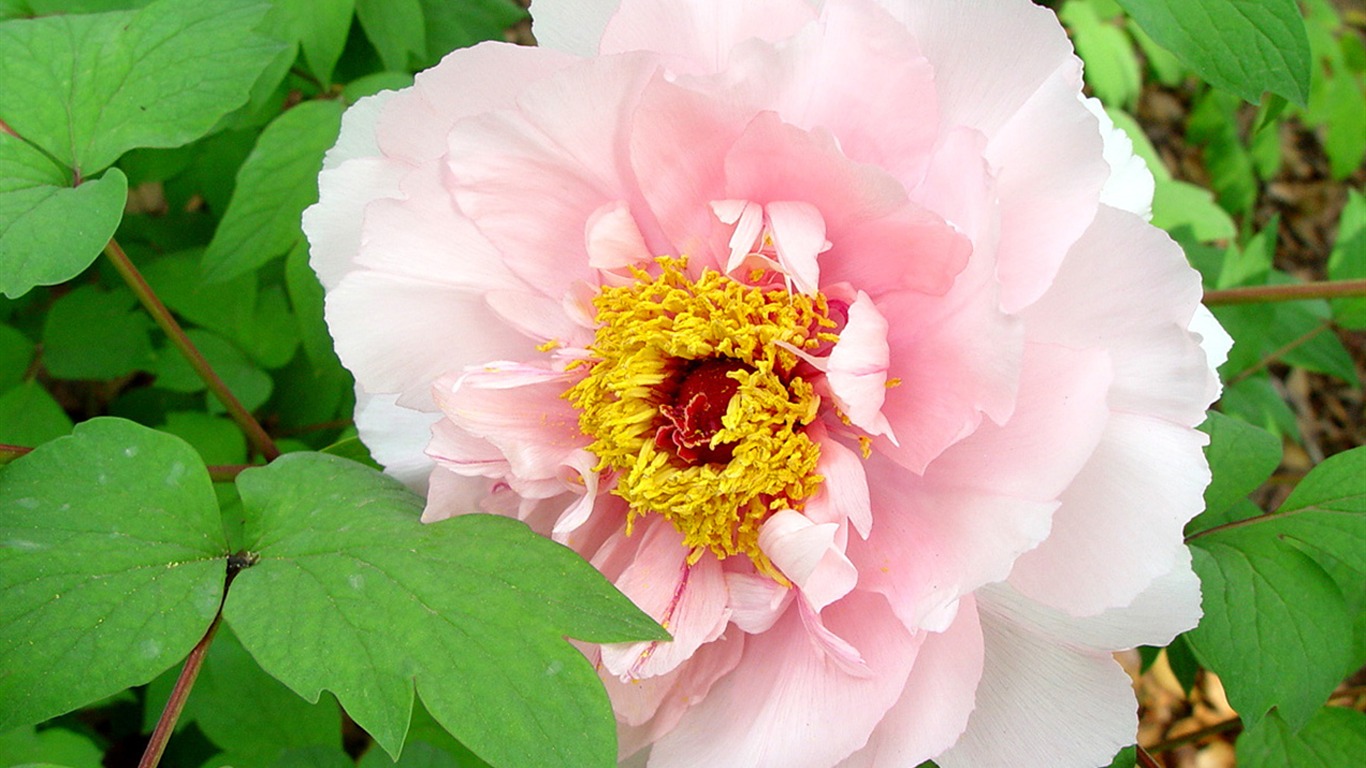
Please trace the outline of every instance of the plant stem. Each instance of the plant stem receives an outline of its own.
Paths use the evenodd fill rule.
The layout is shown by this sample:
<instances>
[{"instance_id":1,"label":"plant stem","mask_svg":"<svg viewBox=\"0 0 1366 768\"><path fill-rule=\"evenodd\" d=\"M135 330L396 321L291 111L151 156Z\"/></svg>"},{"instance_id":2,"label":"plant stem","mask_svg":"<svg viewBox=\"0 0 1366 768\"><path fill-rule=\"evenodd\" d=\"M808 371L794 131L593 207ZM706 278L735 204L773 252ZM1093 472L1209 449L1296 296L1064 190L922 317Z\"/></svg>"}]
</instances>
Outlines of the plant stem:
<instances>
[{"instance_id":1,"label":"plant stem","mask_svg":"<svg viewBox=\"0 0 1366 768\"><path fill-rule=\"evenodd\" d=\"M5 444L0 444L0 467L34 450L29 447Z\"/></svg>"},{"instance_id":2,"label":"plant stem","mask_svg":"<svg viewBox=\"0 0 1366 768\"><path fill-rule=\"evenodd\" d=\"M1162 765L1146 750L1141 746L1136 746L1136 759L1137 765L1141 768L1162 768Z\"/></svg>"},{"instance_id":3,"label":"plant stem","mask_svg":"<svg viewBox=\"0 0 1366 768\"><path fill-rule=\"evenodd\" d=\"M117 242L111 238L104 251L126 282L172 343L186 358L191 366L223 405L259 453L269 461L278 457L280 452L258 421L245 409L190 340L167 308L160 300Z\"/></svg>"},{"instance_id":4,"label":"plant stem","mask_svg":"<svg viewBox=\"0 0 1366 768\"><path fill-rule=\"evenodd\" d=\"M1259 286L1250 286L1219 290L1205 291L1203 301L1206 305L1211 306L1316 299L1325 299L1366 296L1366 279L1329 281Z\"/></svg>"},{"instance_id":5,"label":"plant stem","mask_svg":"<svg viewBox=\"0 0 1366 768\"><path fill-rule=\"evenodd\" d=\"M1236 728L1241 726L1241 718L1235 717L1222 721L1196 731L1163 741L1151 747L1151 752L1159 754L1169 752L1187 744L1198 742L1210 736L1216 735Z\"/></svg>"},{"instance_id":6,"label":"plant stem","mask_svg":"<svg viewBox=\"0 0 1366 768\"><path fill-rule=\"evenodd\" d=\"M154 768L158 765L199 672L208 649L221 621L221 605L220 610L214 618L204 636L191 651L173 688L169 699L150 737L146 748L138 764L138 768Z\"/></svg>"}]
</instances>

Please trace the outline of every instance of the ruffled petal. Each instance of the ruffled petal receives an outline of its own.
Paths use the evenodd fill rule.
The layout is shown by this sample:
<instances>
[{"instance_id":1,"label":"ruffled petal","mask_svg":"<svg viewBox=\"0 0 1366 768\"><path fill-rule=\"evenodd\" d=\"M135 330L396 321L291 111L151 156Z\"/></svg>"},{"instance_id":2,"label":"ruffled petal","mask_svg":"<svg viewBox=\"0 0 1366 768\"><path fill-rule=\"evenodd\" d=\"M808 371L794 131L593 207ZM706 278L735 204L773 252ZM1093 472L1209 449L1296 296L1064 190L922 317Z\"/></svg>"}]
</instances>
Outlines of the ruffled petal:
<instances>
[{"instance_id":1,"label":"ruffled petal","mask_svg":"<svg viewBox=\"0 0 1366 768\"><path fill-rule=\"evenodd\" d=\"M1137 710L1130 679L1108 652L1085 651L1052 635L1041 634L1014 622L1011 616L982 595L978 602L985 645L984 671L977 689L977 705L959 742L934 760L943 768L970 768L1017 764L1023 759L1039 765L1095 766L1107 764L1118 750L1132 743L1137 727Z\"/></svg>"},{"instance_id":2,"label":"ruffled petal","mask_svg":"<svg viewBox=\"0 0 1366 768\"><path fill-rule=\"evenodd\" d=\"M363 442L376 462L385 468L386 472L420 494L424 492L434 463L425 453L432 427L440 418L440 413L420 411L396 405L396 395L376 395L357 390L354 421Z\"/></svg>"},{"instance_id":3,"label":"ruffled petal","mask_svg":"<svg viewBox=\"0 0 1366 768\"><path fill-rule=\"evenodd\" d=\"M826 371L827 379L836 403L851 423L871 436L887 435L890 440L896 440L886 416L881 411L887 392L889 357L889 347L887 339L888 323L867 294L860 290L855 300L848 308L848 320L830 354Z\"/></svg>"},{"instance_id":4,"label":"ruffled petal","mask_svg":"<svg viewBox=\"0 0 1366 768\"><path fill-rule=\"evenodd\" d=\"M714 686L704 700L687 711L675 729L654 744L649 768L780 765L795 768L828 768L859 749L902 691L921 640L904 631L881 597L857 591L825 609L821 617L829 628L860 651L872 674L857 678L840 670L813 645L796 611L788 611L773 628L763 634L747 636L744 655L734 670Z\"/></svg>"},{"instance_id":5,"label":"ruffled petal","mask_svg":"<svg viewBox=\"0 0 1366 768\"><path fill-rule=\"evenodd\" d=\"M798 587L813 609L819 611L850 592L858 579L858 572L844 555L843 548L835 539L840 525L833 523L815 523L801 513L784 509L772 515L764 522L759 535L759 546L779 570Z\"/></svg>"},{"instance_id":6,"label":"ruffled petal","mask_svg":"<svg viewBox=\"0 0 1366 768\"><path fill-rule=\"evenodd\" d=\"M752 39L775 41L785 39L815 18L815 10L806 0L751 0L745 3L726 0L692 0L685 2L662 0L623 0L619 11L610 19L603 34L600 52L606 55L630 51L645 50L660 54L670 70L681 73L708 74L724 69L735 46Z\"/></svg>"}]
</instances>

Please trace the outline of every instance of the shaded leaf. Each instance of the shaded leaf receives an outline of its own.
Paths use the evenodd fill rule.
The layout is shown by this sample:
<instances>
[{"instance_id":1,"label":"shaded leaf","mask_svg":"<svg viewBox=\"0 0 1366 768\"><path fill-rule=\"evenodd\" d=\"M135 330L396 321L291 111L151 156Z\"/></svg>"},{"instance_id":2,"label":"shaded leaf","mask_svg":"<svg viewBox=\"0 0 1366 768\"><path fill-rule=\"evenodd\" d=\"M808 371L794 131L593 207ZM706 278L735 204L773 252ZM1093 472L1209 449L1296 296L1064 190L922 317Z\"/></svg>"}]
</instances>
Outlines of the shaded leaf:
<instances>
[{"instance_id":1,"label":"shaded leaf","mask_svg":"<svg viewBox=\"0 0 1366 768\"><path fill-rule=\"evenodd\" d=\"M1265 430L1217 412L1211 412L1200 429L1210 435L1210 442L1205 451L1212 475L1212 481L1205 491L1205 512L1190 523L1189 530L1198 531L1210 527L1209 520L1222 514L1262 484L1280 464L1282 457L1282 447L1279 439Z\"/></svg>"},{"instance_id":2,"label":"shaded leaf","mask_svg":"<svg viewBox=\"0 0 1366 768\"><path fill-rule=\"evenodd\" d=\"M1242 768L1339 768L1358 764L1366 751L1366 714L1338 707L1324 707L1297 733L1280 717L1273 712L1256 727L1247 729L1236 742L1238 766Z\"/></svg>"},{"instance_id":3,"label":"shaded leaf","mask_svg":"<svg viewBox=\"0 0 1366 768\"><path fill-rule=\"evenodd\" d=\"M181 440L122 420L102 418L80 424L73 435L56 440L0 469L0 671L0 730L38 722L149 680L183 658L203 635L219 607L225 573L222 525L209 479L197 455Z\"/></svg>"},{"instance_id":4,"label":"shaded leaf","mask_svg":"<svg viewBox=\"0 0 1366 768\"><path fill-rule=\"evenodd\" d=\"M47 316L43 333L43 365L54 377L66 379L109 379L152 366L154 358L150 335L152 322L136 303L136 298L127 290L106 291L94 285L84 285L66 293L53 304Z\"/></svg>"},{"instance_id":5,"label":"shaded leaf","mask_svg":"<svg viewBox=\"0 0 1366 768\"><path fill-rule=\"evenodd\" d=\"M0 394L0 443L29 446L35 446L69 433L73 425L68 415L43 387L36 381L29 381Z\"/></svg>"}]
</instances>

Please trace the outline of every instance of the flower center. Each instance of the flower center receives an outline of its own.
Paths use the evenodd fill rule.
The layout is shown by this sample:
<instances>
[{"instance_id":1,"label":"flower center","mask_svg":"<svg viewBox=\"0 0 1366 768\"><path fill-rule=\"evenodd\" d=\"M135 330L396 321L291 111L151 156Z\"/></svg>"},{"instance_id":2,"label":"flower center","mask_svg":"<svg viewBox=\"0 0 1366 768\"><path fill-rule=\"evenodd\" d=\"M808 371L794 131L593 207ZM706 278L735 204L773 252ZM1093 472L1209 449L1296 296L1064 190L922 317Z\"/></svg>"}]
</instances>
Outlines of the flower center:
<instances>
[{"instance_id":1,"label":"flower center","mask_svg":"<svg viewBox=\"0 0 1366 768\"><path fill-rule=\"evenodd\" d=\"M594 440L588 448L599 458L598 470L615 472L615 493L629 503L628 534L637 517L660 513L683 534L693 563L708 549L720 558L744 553L761 572L783 579L757 546L759 529L772 513L785 509L800 510L823 480L815 471L820 449L804 432L816 416L821 400L797 369L802 363L792 349L811 351L836 341L825 298L747 285L709 269L690 280L684 259L661 257L657 277L638 269L632 284L603 288L595 299L598 324L588 374L565 394L578 410L581 430Z\"/></svg>"}]
</instances>

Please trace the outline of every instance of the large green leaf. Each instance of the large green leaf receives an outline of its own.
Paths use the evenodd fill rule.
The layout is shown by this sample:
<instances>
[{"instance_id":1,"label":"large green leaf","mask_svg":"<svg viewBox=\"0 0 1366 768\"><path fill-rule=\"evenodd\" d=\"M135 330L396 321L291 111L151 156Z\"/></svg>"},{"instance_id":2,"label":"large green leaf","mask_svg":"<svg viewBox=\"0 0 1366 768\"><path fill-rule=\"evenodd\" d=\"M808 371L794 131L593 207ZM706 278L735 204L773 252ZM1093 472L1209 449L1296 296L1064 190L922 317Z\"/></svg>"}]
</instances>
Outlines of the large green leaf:
<instances>
[{"instance_id":1,"label":"large green leaf","mask_svg":"<svg viewBox=\"0 0 1366 768\"><path fill-rule=\"evenodd\" d=\"M294 107L273 121L265 130L238 173L235 191L217 231L203 258L204 275L211 281L228 280L248 273L265 263L284 254L303 237L300 222L303 209L318 199L317 178L324 154L337 139L343 106L337 101L313 101Z\"/></svg>"},{"instance_id":2,"label":"large green leaf","mask_svg":"<svg viewBox=\"0 0 1366 768\"><path fill-rule=\"evenodd\" d=\"M1244 732L1237 741L1237 763L1240 768L1343 768L1359 764L1366 753L1366 714L1338 707L1324 707L1297 733L1274 713L1263 720L1261 724Z\"/></svg>"},{"instance_id":3,"label":"large green leaf","mask_svg":"<svg viewBox=\"0 0 1366 768\"><path fill-rule=\"evenodd\" d=\"M1265 90L1275 93L1304 106L1308 97L1310 73L1310 54L1307 34L1295 0L1117 0L1155 41L1173 52L1210 83L1230 91L1250 102L1257 103Z\"/></svg>"},{"instance_id":4,"label":"large green leaf","mask_svg":"<svg viewBox=\"0 0 1366 768\"><path fill-rule=\"evenodd\" d=\"M421 0L355 0L356 14L361 27L383 61L385 69L393 71L406 71L411 69L416 61L423 59L426 53L426 22Z\"/></svg>"},{"instance_id":5,"label":"large green leaf","mask_svg":"<svg viewBox=\"0 0 1366 768\"><path fill-rule=\"evenodd\" d=\"M37 445L69 433L73 426L70 418L61 407L37 381L27 381L7 391L0 392L0 443L30 446Z\"/></svg>"},{"instance_id":6,"label":"large green leaf","mask_svg":"<svg viewBox=\"0 0 1366 768\"><path fill-rule=\"evenodd\" d=\"M355 0L274 0L274 13L290 35L298 40L309 69L324 84L330 84L333 70L344 48L353 17Z\"/></svg>"},{"instance_id":7,"label":"large green leaf","mask_svg":"<svg viewBox=\"0 0 1366 768\"><path fill-rule=\"evenodd\" d=\"M315 700L324 688L334 692L348 713L392 755L397 755L408 727L414 683L435 718L484 759L501 766L614 766L616 753L614 727L609 703L590 664L564 637L600 643L662 637L662 631L573 553L509 519L472 514L426 526L416 522L422 502L396 482L354 462L320 454L289 454L264 468L245 471L237 480L246 513L247 548L258 561L236 578L225 608L226 619L261 666L307 699Z\"/></svg>"},{"instance_id":8,"label":"large green leaf","mask_svg":"<svg viewBox=\"0 0 1366 768\"><path fill-rule=\"evenodd\" d=\"M153 326L149 317L137 304L137 298L128 290L106 291L94 285L82 285L67 293L54 302L47 316L43 333L43 362L49 373L56 378L97 380L115 378L136 370L150 368L155 358L149 334Z\"/></svg>"},{"instance_id":9,"label":"large green leaf","mask_svg":"<svg viewBox=\"0 0 1366 768\"><path fill-rule=\"evenodd\" d=\"M65 172L41 151L0 130L0 292L14 299L37 285L57 284L76 276L96 259L121 222L128 184L122 172L113 168L98 179L74 187Z\"/></svg>"},{"instance_id":10,"label":"large green leaf","mask_svg":"<svg viewBox=\"0 0 1366 768\"><path fill-rule=\"evenodd\" d=\"M1313 548L1323 550L1351 568L1366 573L1366 447L1360 447L1331 457L1314 468L1300 483L1275 514L1265 524L1280 534L1296 538Z\"/></svg>"},{"instance_id":11,"label":"large green leaf","mask_svg":"<svg viewBox=\"0 0 1366 768\"><path fill-rule=\"evenodd\" d=\"M1328 263L1328 276L1335 280L1360 279L1366 278L1366 196L1357 190L1349 189L1347 203L1340 216L1336 238ZM1343 326L1358 330L1366 330L1366 298L1334 299L1332 306L1334 320Z\"/></svg>"},{"instance_id":12,"label":"large green leaf","mask_svg":"<svg viewBox=\"0 0 1366 768\"><path fill-rule=\"evenodd\" d=\"M420 0L426 24L427 57L423 64L432 66L447 53L457 48L470 46L484 40L502 40L506 30L526 17L526 11L511 0L466 0L460 3L452 3L445 0Z\"/></svg>"},{"instance_id":13,"label":"large green leaf","mask_svg":"<svg viewBox=\"0 0 1366 768\"><path fill-rule=\"evenodd\" d=\"M249 89L279 45L252 32L269 7L255 0L160 0L140 10L87 15L60 15L0 24L0 82L5 82L6 96L0 115L20 136L44 148L86 177L112 164L123 153L136 147L174 147L204 135L221 117L246 101Z\"/></svg>"},{"instance_id":14,"label":"large green leaf","mask_svg":"<svg viewBox=\"0 0 1366 768\"><path fill-rule=\"evenodd\" d=\"M118 419L97 419L80 424L73 435L49 443L0 470L0 730L40 721L149 680L184 657L203 635L219 607L225 573L222 525L209 478L197 455L182 440Z\"/></svg>"},{"instance_id":15,"label":"large green leaf","mask_svg":"<svg viewBox=\"0 0 1366 768\"><path fill-rule=\"evenodd\" d=\"M1192 523L1192 530L1201 530L1210 526L1202 524L1202 518L1220 515L1254 490L1274 472L1282 459L1282 447L1279 439L1265 430L1217 412L1211 412L1201 430L1210 435L1210 442L1205 451L1211 469L1212 479L1204 494L1206 511Z\"/></svg>"}]
</instances>

